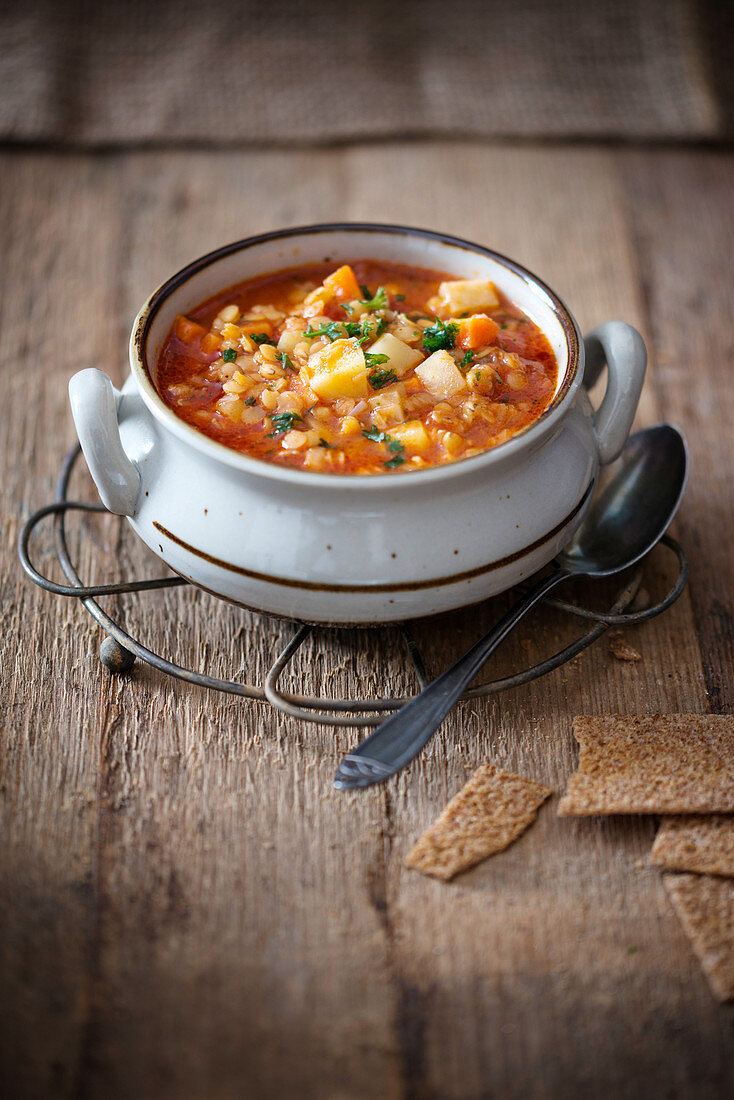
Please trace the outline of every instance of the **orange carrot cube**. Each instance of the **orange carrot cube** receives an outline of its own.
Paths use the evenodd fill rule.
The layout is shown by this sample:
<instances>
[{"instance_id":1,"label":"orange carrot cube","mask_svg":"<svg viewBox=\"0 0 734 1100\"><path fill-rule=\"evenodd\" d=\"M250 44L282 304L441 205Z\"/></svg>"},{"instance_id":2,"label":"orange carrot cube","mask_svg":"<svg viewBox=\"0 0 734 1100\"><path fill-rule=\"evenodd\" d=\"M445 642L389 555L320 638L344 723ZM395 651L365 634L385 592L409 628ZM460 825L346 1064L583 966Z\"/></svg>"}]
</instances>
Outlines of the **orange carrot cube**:
<instances>
[{"instance_id":1,"label":"orange carrot cube","mask_svg":"<svg viewBox=\"0 0 734 1100\"><path fill-rule=\"evenodd\" d=\"M206 331L204 327L181 314L176 316L175 329L175 335L181 340L187 343L192 343L202 337Z\"/></svg>"},{"instance_id":2,"label":"orange carrot cube","mask_svg":"<svg viewBox=\"0 0 734 1100\"><path fill-rule=\"evenodd\" d=\"M210 331L201 339L201 349L206 355L214 354L219 351L222 342L220 337Z\"/></svg>"},{"instance_id":3,"label":"orange carrot cube","mask_svg":"<svg viewBox=\"0 0 734 1100\"><path fill-rule=\"evenodd\" d=\"M349 265L343 265L323 280L323 284L336 299L357 299L361 297L361 291L353 271Z\"/></svg>"},{"instance_id":4,"label":"orange carrot cube","mask_svg":"<svg viewBox=\"0 0 734 1100\"><path fill-rule=\"evenodd\" d=\"M469 317L459 320L459 329L458 344L465 349L472 349L491 344L500 330L499 324L485 314L476 314Z\"/></svg>"},{"instance_id":5,"label":"orange carrot cube","mask_svg":"<svg viewBox=\"0 0 734 1100\"><path fill-rule=\"evenodd\" d=\"M272 338L272 324L266 321L262 320L241 323L239 327L243 333L249 336L252 334L263 334Z\"/></svg>"}]
</instances>

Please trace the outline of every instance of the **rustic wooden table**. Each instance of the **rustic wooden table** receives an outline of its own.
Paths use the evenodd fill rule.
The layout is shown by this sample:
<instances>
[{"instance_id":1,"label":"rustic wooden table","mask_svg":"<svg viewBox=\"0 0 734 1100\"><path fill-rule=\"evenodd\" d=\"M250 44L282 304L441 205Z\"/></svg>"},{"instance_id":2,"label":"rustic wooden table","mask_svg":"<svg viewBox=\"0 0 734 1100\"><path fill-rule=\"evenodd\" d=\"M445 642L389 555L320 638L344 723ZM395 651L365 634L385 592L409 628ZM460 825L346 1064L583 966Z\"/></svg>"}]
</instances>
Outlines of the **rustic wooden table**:
<instances>
[{"instance_id":1,"label":"rustic wooden table","mask_svg":"<svg viewBox=\"0 0 734 1100\"><path fill-rule=\"evenodd\" d=\"M6 1096L216 1100L245 1097L374 1098L724 1097L734 1090L733 1009L715 1004L648 856L657 824L652 818L561 820L552 801L518 844L447 886L403 869L407 848L480 762L494 761L562 790L577 758L570 723L576 713L730 710L734 701L732 602L734 563L732 312L734 158L710 151L415 144L294 152L2 153L1 209L3 414L0 424L3 520L0 920L3 1069ZM59 461L74 439L65 388L72 371L94 364L123 379L130 322L148 291L184 262L225 241L278 226L333 219L370 219L433 226L489 244L535 269L567 299L584 329L615 316L639 326L649 344L650 366L638 422L669 419L686 429L692 452L692 480L674 531L692 558L691 586L671 612L627 634L644 659L636 665L615 661L605 640L542 682L457 709L420 761L383 788L345 796L332 790L333 769L355 732L296 724L267 708L176 684L143 667L115 680L98 664L99 631L79 605L43 594L22 577L14 553L20 521L52 496ZM198 667L257 680L293 631L291 624L258 619L189 589L107 601L146 642ZM317 633L295 665L292 682L320 693L404 693L415 686L396 630ZM71 524L83 575L96 582L160 573L160 566L115 519ZM488 606L416 626L430 670L439 670L507 606L503 597ZM491 676L542 657L579 628L546 608L498 654ZM656 595L671 577L670 556L660 548L646 568L646 586ZM52 533L46 528L34 544L40 565L52 568ZM95 497L82 463L73 495ZM614 589L581 591L600 607Z\"/></svg>"}]
</instances>

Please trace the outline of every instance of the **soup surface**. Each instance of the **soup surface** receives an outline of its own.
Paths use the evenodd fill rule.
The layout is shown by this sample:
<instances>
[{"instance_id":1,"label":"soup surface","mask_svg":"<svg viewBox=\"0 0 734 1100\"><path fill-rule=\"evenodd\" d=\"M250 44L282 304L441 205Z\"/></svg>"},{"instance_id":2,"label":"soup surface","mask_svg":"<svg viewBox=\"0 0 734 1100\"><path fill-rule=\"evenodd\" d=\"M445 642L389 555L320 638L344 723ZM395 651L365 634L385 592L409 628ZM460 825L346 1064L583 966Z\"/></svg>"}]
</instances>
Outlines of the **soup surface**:
<instances>
[{"instance_id":1,"label":"soup surface","mask_svg":"<svg viewBox=\"0 0 734 1100\"><path fill-rule=\"evenodd\" d=\"M213 439L250 456L283 465L336 474L397 474L466 458L504 442L536 420L550 404L556 387L558 368L552 348L541 330L487 280L462 280L434 271L362 259L340 267L317 265L278 272L241 283L204 302L187 316L179 315L161 351L157 367L158 391L175 414Z\"/></svg>"}]
</instances>

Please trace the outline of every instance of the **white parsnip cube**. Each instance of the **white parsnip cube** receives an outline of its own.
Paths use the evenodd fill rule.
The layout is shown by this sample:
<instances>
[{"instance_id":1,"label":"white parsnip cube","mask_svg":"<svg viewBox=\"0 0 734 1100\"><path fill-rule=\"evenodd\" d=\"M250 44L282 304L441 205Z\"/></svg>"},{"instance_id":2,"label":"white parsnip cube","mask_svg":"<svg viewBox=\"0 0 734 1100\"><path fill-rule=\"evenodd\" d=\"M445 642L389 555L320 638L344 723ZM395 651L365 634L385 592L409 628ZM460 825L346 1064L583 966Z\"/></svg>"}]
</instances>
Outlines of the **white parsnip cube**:
<instances>
[{"instance_id":1,"label":"white parsnip cube","mask_svg":"<svg viewBox=\"0 0 734 1100\"><path fill-rule=\"evenodd\" d=\"M451 355L446 350L440 350L435 352L415 368L415 373L420 379L423 385L432 395L446 399L458 393L467 391L468 387L465 378L458 369Z\"/></svg>"},{"instance_id":2,"label":"white parsnip cube","mask_svg":"<svg viewBox=\"0 0 734 1100\"><path fill-rule=\"evenodd\" d=\"M311 355L308 362L309 385L311 389L321 400L330 402L342 397L358 398L367 396L369 391L364 353L356 339L338 339Z\"/></svg>"},{"instance_id":3,"label":"white parsnip cube","mask_svg":"<svg viewBox=\"0 0 734 1100\"><path fill-rule=\"evenodd\" d=\"M413 452L418 452L426 450L430 444L430 439L425 427L420 420L412 420L391 429L391 434L399 440L408 451Z\"/></svg>"},{"instance_id":4,"label":"white parsnip cube","mask_svg":"<svg viewBox=\"0 0 734 1100\"><path fill-rule=\"evenodd\" d=\"M496 308L499 304L499 299L495 285L489 280L474 279L446 281L440 284L439 289L440 304L442 308L454 314L467 311L478 311L489 308Z\"/></svg>"},{"instance_id":5,"label":"white parsnip cube","mask_svg":"<svg viewBox=\"0 0 734 1100\"><path fill-rule=\"evenodd\" d=\"M380 370L388 370L393 369L398 377L402 377L405 373L422 360L423 356L421 352L411 347L390 333L383 333L368 350L369 354L382 355L387 356L388 361L376 368Z\"/></svg>"}]
</instances>

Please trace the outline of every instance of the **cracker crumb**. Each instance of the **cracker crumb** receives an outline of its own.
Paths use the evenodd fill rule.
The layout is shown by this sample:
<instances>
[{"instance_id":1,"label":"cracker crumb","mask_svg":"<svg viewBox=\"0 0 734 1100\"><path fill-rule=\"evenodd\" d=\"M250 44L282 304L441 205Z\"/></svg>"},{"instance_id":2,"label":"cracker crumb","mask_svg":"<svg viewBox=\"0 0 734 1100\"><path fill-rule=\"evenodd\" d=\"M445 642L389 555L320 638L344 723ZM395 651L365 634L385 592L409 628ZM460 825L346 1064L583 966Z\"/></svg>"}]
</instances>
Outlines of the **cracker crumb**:
<instances>
[{"instance_id":1,"label":"cracker crumb","mask_svg":"<svg viewBox=\"0 0 734 1100\"><path fill-rule=\"evenodd\" d=\"M634 662L642 660L641 654L624 640L623 631L614 631L609 634L609 652L615 659L623 661Z\"/></svg>"},{"instance_id":2,"label":"cracker crumb","mask_svg":"<svg viewBox=\"0 0 734 1100\"><path fill-rule=\"evenodd\" d=\"M629 813L685 813L734 812L734 716L712 715L672 714L673 715L582 717L574 718L574 734L580 747L579 767L571 777L558 809L559 816Z\"/></svg>"},{"instance_id":3,"label":"cracker crumb","mask_svg":"<svg viewBox=\"0 0 734 1100\"><path fill-rule=\"evenodd\" d=\"M734 817L728 815L712 814L677 816L664 819L655 838L650 857L652 863L669 869L734 877Z\"/></svg>"},{"instance_id":4,"label":"cracker crumb","mask_svg":"<svg viewBox=\"0 0 734 1100\"><path fill-rule=\"evenodd\" d=\"M714 996L721 1001L734 1000L734 883L731 879L707 875L685 874L665 874L663 880L671 902L704 972Z\"/></svg>"},{"instance_id":5,"label":"cracker crumb","mask_svg":"<svg viewBox=\"0 0 734 1100\"><path fill-rule=\"evenodd\" d=\"M536 782L505 771L487 763L479 767L461 790L454 796L434 823L419 839L405 859L406 866L445 881L509 846L535 820L539 806L553 793L551 789Z\"/></svg>"}]
</instances>

